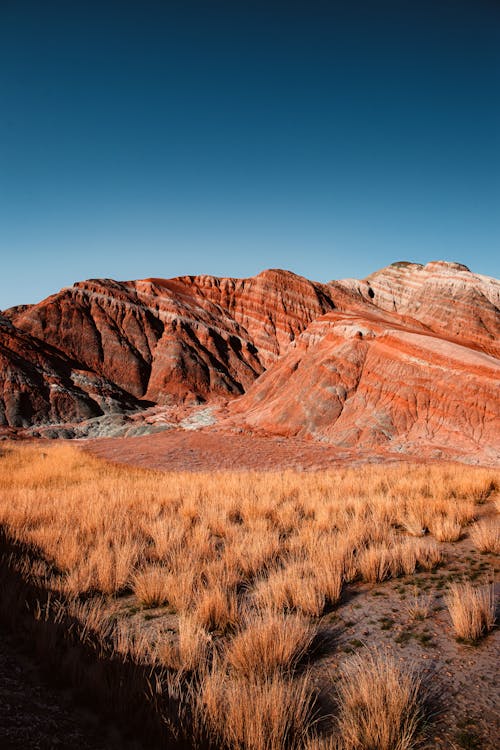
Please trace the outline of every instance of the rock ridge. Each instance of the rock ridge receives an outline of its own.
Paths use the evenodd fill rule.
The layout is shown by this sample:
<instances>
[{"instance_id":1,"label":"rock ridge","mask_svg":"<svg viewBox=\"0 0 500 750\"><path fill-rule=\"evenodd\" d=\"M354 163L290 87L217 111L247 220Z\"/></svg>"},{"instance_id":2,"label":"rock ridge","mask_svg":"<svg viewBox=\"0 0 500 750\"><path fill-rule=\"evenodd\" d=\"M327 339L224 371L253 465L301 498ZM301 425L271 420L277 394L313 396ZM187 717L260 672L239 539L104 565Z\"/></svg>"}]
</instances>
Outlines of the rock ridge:
<instances>
[{"instance_id":1,"label":"rock ridge","mask_svg":"<svg viewBox=\"0 0 500 750\"><path fill-rule=\"evenodd\" d=\"M123 281L91 279L66 287L37 304L16 306L0 313L0 429L6 434L85 435L86 424L122 424L130 413L136 425L156 425L163 409L165 424L182 424L209 429L214 420L221 429L236 429L302 437L366 451L370 446L413 455L432 450L449 456L452 449L488 462L500 461L500 417L498 393L500 380L500 281L471 272L464 264L435 260L424 265L400 261L360 279L344 279L323 284L280 269L269 269L246 279L205 275ZM188 416L201 405L210 407L210 418Z\"/></svg>"}]
</instances>

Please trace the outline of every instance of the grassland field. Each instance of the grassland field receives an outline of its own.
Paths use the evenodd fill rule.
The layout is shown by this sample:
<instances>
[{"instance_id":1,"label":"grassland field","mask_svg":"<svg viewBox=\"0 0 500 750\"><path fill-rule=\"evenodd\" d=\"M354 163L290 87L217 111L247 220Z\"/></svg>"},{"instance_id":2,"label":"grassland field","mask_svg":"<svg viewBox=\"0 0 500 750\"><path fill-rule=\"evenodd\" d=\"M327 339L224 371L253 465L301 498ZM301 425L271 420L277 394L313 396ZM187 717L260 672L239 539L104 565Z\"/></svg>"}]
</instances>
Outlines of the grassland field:
<instances>
[{"instance_id":1,"label":"grassland field","mask_svg":"<svg viewBox=\"0 0 500 750\"><path fill-rule=\"evenodd\" d=\"M162 472L112 464L67 443L4 443L0 456L0 525L3 535L3 573L27 584L16 591L18 609L43 633L42 648L52 652L50 663L73 658L65 673L78 678L85 692L107 697L106 710L125 715L133 702L137 709L133 730L140 735L140 721L157 725L151 736L158 746L266 750L282 748L336 748L340 750L404 750L420 747L495 749L497 743L499 634L495 624L500 534L500 475L494 470L450 464L373 465L316 472ZM14 611L12 591L1 605Z\"/></svg>"}]
</instances>

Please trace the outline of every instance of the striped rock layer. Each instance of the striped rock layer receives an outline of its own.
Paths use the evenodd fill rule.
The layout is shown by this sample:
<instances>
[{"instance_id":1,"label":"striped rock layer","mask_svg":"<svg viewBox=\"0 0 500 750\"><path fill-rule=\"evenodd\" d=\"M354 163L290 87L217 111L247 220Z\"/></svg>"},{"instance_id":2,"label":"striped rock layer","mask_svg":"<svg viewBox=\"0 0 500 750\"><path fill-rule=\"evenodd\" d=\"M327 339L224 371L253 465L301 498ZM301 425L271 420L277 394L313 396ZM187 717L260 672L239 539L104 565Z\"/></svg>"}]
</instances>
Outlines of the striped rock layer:
<instances>
[{"instance_id":1,"label":"striped rock layer","mask_svg":"<svg viewBox=\"0 0 500 750\"><path fill-rule=\"evenodd\" d=\"M382 448L413 454L429 451L447 456L470 455L492 463L499 459L500 284L497 280L474 274L460 264L436 262L425 265L397 263L360 281L351 279L319 284L285 271L269 270L247 280L201 276L121 282L103 279L76 283L36 305L15 307L0 315L0 425L14 430L36 425L73 423L111 413L138 411L154 404L184 407L189 404L230 402L226 426L283 435L297 435L349 447Z\"/></svg>"}]
</instances>

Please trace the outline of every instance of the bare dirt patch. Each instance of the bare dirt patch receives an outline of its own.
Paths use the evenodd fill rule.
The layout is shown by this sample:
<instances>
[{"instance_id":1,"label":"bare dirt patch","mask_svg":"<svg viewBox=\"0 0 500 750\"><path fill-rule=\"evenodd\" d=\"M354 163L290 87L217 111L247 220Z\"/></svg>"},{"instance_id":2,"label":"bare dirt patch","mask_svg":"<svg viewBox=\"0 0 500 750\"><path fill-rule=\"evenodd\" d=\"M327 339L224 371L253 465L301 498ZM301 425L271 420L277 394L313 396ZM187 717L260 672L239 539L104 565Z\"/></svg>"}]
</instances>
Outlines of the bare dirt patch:
<instances>
[{"instance_id":1,"label":"bare dirt patch","mask_svg":"<svg viewBox=\"0 0 500 750\"><path fill-rule=\"evenodd\" d=\"M210 429L192 430L172 429L165 432L141 437L115 438L81 441L80 445L95 455L110 461L148 468L169 471L276 471L288 469L300 471L319 471L338 466L381 462L393 463L402 461L401 454L378 454L374 450L367 452L342 449L331 445L295 438L274 437L268 435Z\"/></svg>"}]
</instances>

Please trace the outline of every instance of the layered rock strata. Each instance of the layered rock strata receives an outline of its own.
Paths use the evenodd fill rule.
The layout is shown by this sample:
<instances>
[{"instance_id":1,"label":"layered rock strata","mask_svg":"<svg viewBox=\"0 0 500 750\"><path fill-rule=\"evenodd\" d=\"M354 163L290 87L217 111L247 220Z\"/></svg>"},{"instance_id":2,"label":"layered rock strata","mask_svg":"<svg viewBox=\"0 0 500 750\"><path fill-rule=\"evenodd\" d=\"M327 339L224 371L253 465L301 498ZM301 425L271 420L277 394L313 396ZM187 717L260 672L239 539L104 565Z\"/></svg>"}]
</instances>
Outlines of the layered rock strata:
<instances>
[{"instance_id":1,"label":"layered rock strata","mask_svg":"<svg viewBox=\"0 0 500 750\"><path fill-rule=\"evenodd\" d=\"M190 420L187 406L229 403L229 417L219 425L326 441L340 447L383 448L413 454L428 450L476 455L490 461L500 460L500 282L471 272L463 265L438 261L425 265L398 262L361 280L346 279L321 285L286 271L270 270L248 279L191 276L123 282L101 279L80 282L34 305L22 305L3 312L0 318L0 425L16 432L43 425L56 426L50 434L69 434L64 424L82 424L73 434L90 434L85 423L99 419L98 435L107 428L109 415L134 414L134 431L140 429L141 409L153 409L143 425L158 424L157 408L167 409L173 423L200 426L216 421L216 417Z\"/></svg>"}]
</instances>

